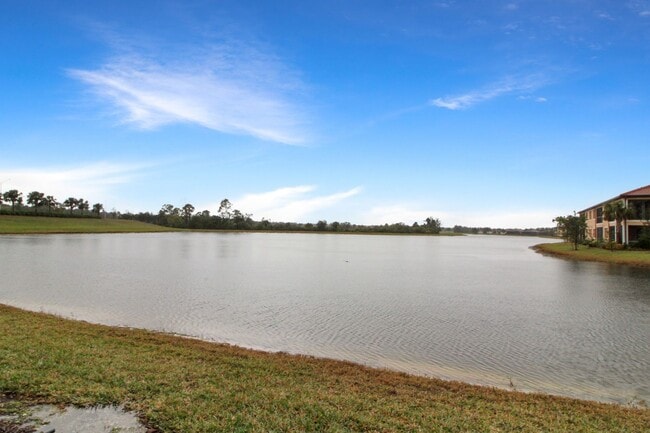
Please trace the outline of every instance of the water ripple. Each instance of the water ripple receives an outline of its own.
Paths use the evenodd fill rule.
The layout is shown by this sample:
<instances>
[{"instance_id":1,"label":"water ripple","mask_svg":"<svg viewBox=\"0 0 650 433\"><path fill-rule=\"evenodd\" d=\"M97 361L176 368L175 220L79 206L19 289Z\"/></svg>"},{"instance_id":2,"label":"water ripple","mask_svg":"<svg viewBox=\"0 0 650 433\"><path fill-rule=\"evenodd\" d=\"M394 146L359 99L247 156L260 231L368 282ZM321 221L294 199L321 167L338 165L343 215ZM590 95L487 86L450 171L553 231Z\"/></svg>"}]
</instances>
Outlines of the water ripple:
<instances>
[{"instance_id":1,"label":"water ripple","mask_svg":"<svg viewBox=\"0 0 650 433\"><path fill-rule=\"evenodd\" d=\"M4 237L0 257L0 302L97 322L155 329L254 347L338 358L415 373L486 384L610 401L650 400L650 271L590 263L567 262L537 255L527 248L538 239L491 237L438 238L424 237L257 234L171 233L130 235L73 235Z\"/></svg>"}]
</instances>

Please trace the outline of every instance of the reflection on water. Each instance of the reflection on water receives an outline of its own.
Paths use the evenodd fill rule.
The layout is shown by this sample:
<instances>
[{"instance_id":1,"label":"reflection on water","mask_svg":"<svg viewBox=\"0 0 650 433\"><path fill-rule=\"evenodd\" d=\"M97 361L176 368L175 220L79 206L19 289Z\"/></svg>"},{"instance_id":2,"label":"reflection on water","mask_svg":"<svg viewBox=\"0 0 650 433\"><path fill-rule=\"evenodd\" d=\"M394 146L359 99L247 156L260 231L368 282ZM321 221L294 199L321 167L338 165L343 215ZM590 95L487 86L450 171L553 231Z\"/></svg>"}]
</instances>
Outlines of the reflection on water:
<instances>
[{"instance_id":1,"label":"reflection on water","mask_svg":"<svg viewBox=\"0 0 650 433\"><path fill-rule=\"evenodd\" d=\"M484 236L446 237L287 234L164 233L158 234L23 236L0 237L0 302L102 323L162 330L251 347L344 359L411 372L504 387L512 381L517 388L609 401L650 400L650 270L559 260L534 253L527 248L541 239Z\"/></svg>"}]
</instances>

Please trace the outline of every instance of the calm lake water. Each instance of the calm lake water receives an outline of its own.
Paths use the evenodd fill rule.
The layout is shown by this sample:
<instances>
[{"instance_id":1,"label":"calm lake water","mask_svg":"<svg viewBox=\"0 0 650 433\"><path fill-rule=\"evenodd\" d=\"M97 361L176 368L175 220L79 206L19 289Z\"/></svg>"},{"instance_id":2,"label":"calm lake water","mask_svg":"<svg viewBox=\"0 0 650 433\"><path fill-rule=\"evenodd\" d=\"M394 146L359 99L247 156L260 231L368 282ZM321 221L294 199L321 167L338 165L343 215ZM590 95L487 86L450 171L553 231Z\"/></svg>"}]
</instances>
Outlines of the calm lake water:
<instances>
[{"instance_id":1,"label":"calm lake water","mask_svg":"<svg viewBox=\"0 0 650 433\"><path fill-rule=\"evenodd\" d=\"M650 270L594 263L572 262L535 254L528 246L545 241L537 238L483 236L445 237L234 233L161 233L137 234L18 236L0 236L0 302L38 311L44 311L93 322L159 330L272 351L282 351L349 360L365 364L474 383L553 393L583 398L621 402L650 399Z\"/></svg>"}]
</instances>

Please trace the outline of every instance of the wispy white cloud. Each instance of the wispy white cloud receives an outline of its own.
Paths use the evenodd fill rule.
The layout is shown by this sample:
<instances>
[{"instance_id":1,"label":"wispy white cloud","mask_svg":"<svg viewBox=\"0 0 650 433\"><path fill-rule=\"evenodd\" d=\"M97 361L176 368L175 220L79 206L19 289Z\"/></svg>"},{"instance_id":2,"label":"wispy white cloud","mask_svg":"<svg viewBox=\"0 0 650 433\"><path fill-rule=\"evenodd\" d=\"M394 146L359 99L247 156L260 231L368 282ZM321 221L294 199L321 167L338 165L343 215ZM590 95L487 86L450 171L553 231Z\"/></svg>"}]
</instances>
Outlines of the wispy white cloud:
<instances>
[{"instance_id":1,"label":"wispy white cloud","mask_svg":"<svg viewBox=\"0 0 650 433\"><path fill-rule=\"evenodd\" d=\"M627 6L641 17L645 18L650 17L650 1L646 0L631 0L627 2Z\"/></svg>"},{"instance_id":2,"label":"wispy white cloud","mask_svg":"<svg viewBox=\"0 0 650 433\"><path fill-rule=\"evenodd\" d=\"M449 215L445 212L415 208L407 205L399 204L384 206L377 206L372 208L362 216L360 223L370 225L378 225L400 223L411 225L415 222L422 223L427 218L432 216L441 220L444 224Z\"/></svg>"},{"instance_id":3,"label":"wispy white cloud","mask_svg":"<svg viewBox=\"0 0 650 433\"><path fill-rule=\"evenodd\" d=\"M531 100L538 103L544 103L548 102L548 99L546 97L542 97L540 96L536 97L529 95L524 95L520 96L516 99L523 100Z\"/></svg>"},{"instance_id":4,"label":"wispy white cloud","mask_svg":"<svg viewBox=\"0 0 650 433\"><path fill-rule=\"evenodd\" d=\"M454 212L432 209L424 209L419 207L401 204L373 207L361 217L362 224L380 225L384 224L403 223L411 226L414 222L422 224L426 218L431 217L438 218L444 227L451 227L458 225L473 227L511 228L532 228L553 226L552 218L562 214L562 211L543 210L535 211L487 211L478 213Z\"/></svg>"},{"instance_id":5,"label":"wispy white cloud","mask_svg":"<svg viewBox=\"0 0 650 433\"><path fill-rule=\"evenodd\" d=\"M429 103L434 106L452 110L457 110L466 109L478 104L504 95L533 92L547 83L547 79L541 75L530 75L523 77L510 77L479 90L469 92L464 94L433 99Z\"/></svg>"},{"instance_id":6,"label":"wispy white cloud","mask_svg":"<svg viewBox=\"0 0 650 433\"><path fill-rule=\"evenodd\" d=\"M225 133L248 135L267 140L290 144L299 144L307 141L305 108L298 103L304 87L296 74L274 57L242 43L210 44L199 48L193 47L168 48L165 52L128 46L119 53L108 59L97 69L68 69L70 76L88 85L97 96L117 109L120 120L143 129L153 129L170 123L191 123ZM123 39L113 37L112 44L124 43Z\"/></svg>"},{"instance_id":7,"label":"wispy white cloud","mask_svg":"<svg viewBox=\"0 0 650 433\"><path fill-rule=\"evenodd\" d=\"M3 182L2 190L16 189L22 192L25 196L32 191L39 191L63 201L68 196L81 197L94 201L101 201L106 199L112 189L119 185L128 183L152 164L122 164L106 162L98 162L68 167L33 167L19 168L0 167L0 176L8 181Z\"/></svg>"},{"instance_id":8,"label":"wispy white cloud","mask_svg":"<svg viewBox=\"0 0 650 433\"><path fill-rule=\"evenodd\" d=\"M597 12L596 15L597 18L609 21L614 21L614 19L609 13L600 11L601 12Z\"/></svg>"},{"instance_id":9,"label":"wispy white cloud","mask_svg":"<svg viewBox=\"0 0 650 433\"><path fill-rule=\"evenodd\" d=\"M332 207L347 199L357 195L363 190L360 186L348 190L327 195L313 195L317 187L310 185L287 187L260 193L251 193L232 200L233 207L247 213L252 213L255 219L265 219L276 221L305 222L307 217L322 218L314 212ZM204 207L214 213L218 210L218 203Z\"/></svg>"},{"instance_id":10,"label":"wispy white cloud","mask_svg":"<svg viewBox=\"0 0 650 433\"><path fill-rule=\"evenodd\" d=\"M550 227L554 226L552 219L567 212L548 210L532 210L522 211L518 210L508 211L488 211L477 213L459 213L450 215L450 221L454 221L454 225L459 225L471 227L510 228L529 228Z\"/></svg>"}]
</instances>

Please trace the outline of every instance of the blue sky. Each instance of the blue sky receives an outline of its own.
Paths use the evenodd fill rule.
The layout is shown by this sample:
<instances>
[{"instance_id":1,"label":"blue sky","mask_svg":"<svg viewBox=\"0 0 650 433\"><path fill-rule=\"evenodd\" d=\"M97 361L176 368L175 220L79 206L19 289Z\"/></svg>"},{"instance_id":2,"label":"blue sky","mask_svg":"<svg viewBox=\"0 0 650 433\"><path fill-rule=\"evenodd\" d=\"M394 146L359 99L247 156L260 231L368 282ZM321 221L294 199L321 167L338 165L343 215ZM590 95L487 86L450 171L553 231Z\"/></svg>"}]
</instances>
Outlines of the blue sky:
<instances>
[{"instance_id":1,"label":"blue sky","mask_svg":"<svg viewBox=\"0 0 650 433\"><path fill-rule=\"evenodd\" d=\"M164 202L216 211L220 200L227 197L242 211L275 221L315 222L320 219L367 224L422 221L429 215L440 218L444 226L540 227L553 225L551 219L650 183L650 1L272 1L4 1L0 5L0 180L3 189L38 190L62 200L72 195L122 211L158 211Z\"/></svg>"}]
</instances>

